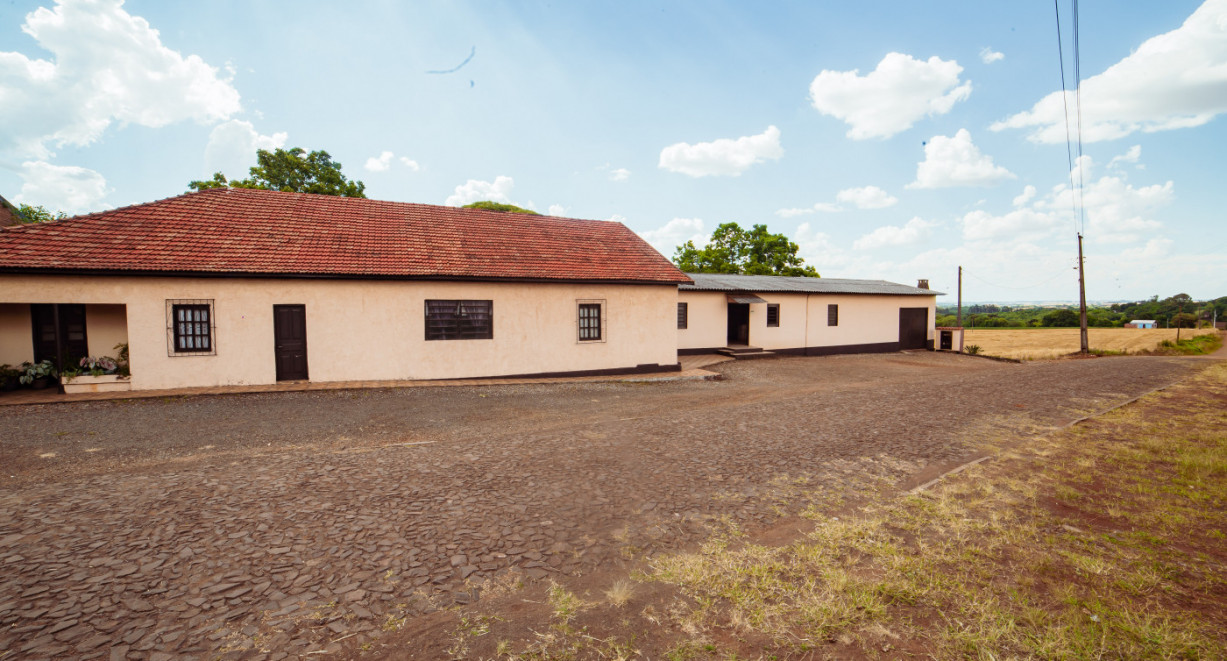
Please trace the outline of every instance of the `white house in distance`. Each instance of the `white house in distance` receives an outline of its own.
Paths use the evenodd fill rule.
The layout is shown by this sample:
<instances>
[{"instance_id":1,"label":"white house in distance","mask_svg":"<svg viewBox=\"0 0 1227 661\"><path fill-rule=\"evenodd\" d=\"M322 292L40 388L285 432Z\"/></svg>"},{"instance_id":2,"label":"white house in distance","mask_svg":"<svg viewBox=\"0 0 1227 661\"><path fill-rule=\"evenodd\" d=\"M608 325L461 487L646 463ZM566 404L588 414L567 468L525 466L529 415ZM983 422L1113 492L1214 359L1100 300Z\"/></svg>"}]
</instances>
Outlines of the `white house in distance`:
<instances>
[{"instance_id":1,"label":"white house in distance","mask_svg":"<svg viewBox=\"0 0 1227 661\"><path fill-rule=\"evenodd\" d=\"M623 224L359 199L242 189L215 189L53 222L0 228L0 364L115 354L115 344L129 344L132 390L271 383L298 380L329 381L427 379L514 375L656 372L679 369L674 318L678 286L691 280Z\"/></svg>"},{"instance_id":2,"label":"white house in distance","mask_svg":"<svg viewBox=\"0 0 1227 661\"><path fill-rule=\"evenodd\" d=\"M710 274L690 273L693 283L678 286L678 353L682 355L705 353L728 347L735 349L750 347L777 353L812 355L881 352L915 349L933 349L936 296L942 293L923 287L914 287L876 280Z\"/></svg>"},{"instance_id":3,"label":"white house in distance","mask_svg":"<svg viewBox=\"0 0 1227 661\"><path fill-rule=\"evenodd\" d=\"M1123 326L1126 328L1151 329L1156 328L1156 320L1132 320Z\"/></svg>"}]
</instances>

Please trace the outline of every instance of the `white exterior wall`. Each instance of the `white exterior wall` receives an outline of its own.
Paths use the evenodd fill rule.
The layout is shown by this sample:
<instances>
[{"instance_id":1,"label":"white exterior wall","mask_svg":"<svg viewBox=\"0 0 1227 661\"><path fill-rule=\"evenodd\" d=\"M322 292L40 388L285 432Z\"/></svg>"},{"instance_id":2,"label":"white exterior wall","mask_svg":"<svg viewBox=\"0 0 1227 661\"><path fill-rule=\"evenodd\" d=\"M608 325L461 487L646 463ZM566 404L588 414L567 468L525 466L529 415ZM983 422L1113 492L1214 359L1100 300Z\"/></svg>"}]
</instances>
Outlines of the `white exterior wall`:
<instances>
[{"instance_id":1,"label":"white exterior wall","mask_svg":"<svg viewBox=\"0 0 1227 661\"><path fill-rule=\"evenodd\" d=\"M934 329L936 302L936 296L846 295L811 295L809 306L809 329L806 347L822 347L899 342L899 310L903 308L927 308L926 339L930 341L935 339ZM838 326L827 326L827 304L838 304Z\"/></svg>"},{"instance_id":2,"label":"white exterior wall","mask_svg":"<svg viewBox=\"0 0 1227 661\"><path fill-rule=\"evenodd\" d=\"M2 275L0 287L0 357L31 353L28 307L23 322L7 303L96 303L125 306L133 389L275 383L273 304L305 304L308 369L312 381L455 378L630 368L645 364L676 365L676 287L672 285L610 285L202 278L29 276ZM493 300L493 340L428 341L424 340L425 299ZM213 300L216 355L169 355L167 300L206 299ZM604 300L603 342L578 342L577 300ZM94 349L94 328L87 326L92 353ZM113 339L109 331L97 339L103 344ZM112 343L99 352L113 356Z\"/></svg>"},{"instance_id":3,"label":"white exterior wall","mask_svg":"<svg viewBox=\"0 0 1227 661\"><path fill-rule=\"evenodd\" d=\"M688 303L688 328L677 330L677 346L678 350L689 349L708 349L727 346L727 305L726 296L724 292L678 291L678 302Z\"/></svg>"},{"instance_id":4,"label":"white exterior wall","mask_svg":"<svg viewBox=\"0 0 1227 661\"><path fill-rule=\"evenodd\" d=\"M899 309L904 308L924 308L928 309L927 340L934 340L936 296L840 295L785 293L755 293L769 303L780 305L780 327L767 327L767 304L750 304L749 345L769 350L776 350L892 343L899 341ZM678 349L709 349L727 346L727 295L723 292L679 290L678 301L688 303L689 317L688 329L678 329ZM828 304L839 305L839 325L832 327L827 325Z\"/></svg>"}]
</instances>

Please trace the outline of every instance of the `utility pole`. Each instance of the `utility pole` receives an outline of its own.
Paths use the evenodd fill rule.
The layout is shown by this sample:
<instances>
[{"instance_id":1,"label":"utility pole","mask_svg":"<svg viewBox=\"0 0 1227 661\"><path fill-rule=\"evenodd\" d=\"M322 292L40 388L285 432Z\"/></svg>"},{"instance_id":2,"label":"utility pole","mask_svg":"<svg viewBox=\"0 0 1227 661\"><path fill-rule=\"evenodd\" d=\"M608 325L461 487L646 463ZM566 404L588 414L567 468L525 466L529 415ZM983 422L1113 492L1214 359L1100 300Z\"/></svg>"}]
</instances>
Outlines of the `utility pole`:
<instances>
[{"instance_id":1,"label":"utility pole","mask_svg":"<svg viewBox=\"0 0 1227 661\"><path fill-rule=\"evenodd\" d=\"M962 327L962 268L960 264L958 268L958 307L956 315L956 325L959 329L959 353L962 353L964 349L964 339L965 331Z\"/></svg>"},{"instance_id":2,"label":"utility pole","mask_svg":"<svg viewBox=\"0 0 1227 661\"><path fill-rule=\"evenodd\" d=\"M956 326L962 327L962 267L958 266L958 308L956 318Z\"/></svg>"},{"instance_id":3,"label":"utility pole","mask_svg":"<svg viewBox=\"0 0 1227 661\"><path fill-rule=\"evenodd\" d=\"M1087 311L1085 289L1085 279L1083 249L1083 238L1080 232L1077 234L1078 242L1080 304L1080 326L1081 354L1089 354Z\"/></svg>"}]
</instances>

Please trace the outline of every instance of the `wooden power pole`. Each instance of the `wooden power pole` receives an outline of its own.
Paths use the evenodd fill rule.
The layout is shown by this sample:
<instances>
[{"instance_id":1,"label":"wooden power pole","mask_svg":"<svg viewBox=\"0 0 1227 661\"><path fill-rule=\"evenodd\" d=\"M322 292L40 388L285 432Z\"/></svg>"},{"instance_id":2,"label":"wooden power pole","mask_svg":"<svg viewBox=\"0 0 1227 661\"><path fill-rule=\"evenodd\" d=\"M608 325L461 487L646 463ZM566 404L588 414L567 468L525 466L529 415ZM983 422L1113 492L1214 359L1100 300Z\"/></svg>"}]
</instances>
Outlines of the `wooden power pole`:
<instances>
[{"instance_id":1,"label":"wooden power pole","mask_svg":"<svg viewBox=\"0 0 1227 661\"><path fill-rule=\"evenodd\" d=\"M1078 256L1079 262L1078 266L1079 274L1080 306L1080 326L1081 354L1089 354L1088 328L1086 298L1085 291L1085 279L1083 249L1083 237L1079 231L1078 236Z\"/></svg>"},{"instance_id":2,"label":"wooden power pole","mask_svg":"<svg viewBox=\"0 0 1227 661\"><path fill-rule=\"evenodd\" d=\"M962 328L962 322L961 318L962 308L962 267L958 266L958 292L957 296L958 300L958 307L956 315L956 326Z\"/></svg>"}]
</instances>

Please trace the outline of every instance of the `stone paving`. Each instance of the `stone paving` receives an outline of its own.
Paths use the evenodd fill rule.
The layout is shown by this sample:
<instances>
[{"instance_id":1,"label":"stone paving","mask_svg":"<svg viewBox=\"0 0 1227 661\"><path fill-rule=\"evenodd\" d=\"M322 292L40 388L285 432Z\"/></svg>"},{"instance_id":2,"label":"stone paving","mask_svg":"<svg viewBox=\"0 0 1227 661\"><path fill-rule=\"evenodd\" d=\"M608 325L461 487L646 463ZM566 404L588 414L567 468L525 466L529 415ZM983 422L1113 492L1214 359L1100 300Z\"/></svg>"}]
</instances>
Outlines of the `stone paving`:
<instances>
[{"instance_id":1,"label":"stone paving","mask_svg":"<svg viewBox=\"0 0 1227 661\"><path fill-rule=\"evenodd\" d=\"M899 480L930 464L957 461L969 452L967 429L1026 406L1029 422L1056 422L1089 399L1122 398L1177 378L1189 368L1179 361L1118 359L1071 367L1018 366L956 357L889 357L898 364L799 358L723 366L731 381L624 387L577 386L570 396L590 395L596 409L613 396L629 398L613 410L575 411L569 423L532 429L536 410L493 408L494 416L460 435L417 433L410 442L323 449L307 447L168 460L155 470L133 468L0 492L0 658L126 659L347 657L408 618L479 597L483 588L499 581L546 579L623 566L655 550L697 541L717 515L749 528L771 524L798 486L837 487L876 478ZM494 405L482 389L458 389L450 398L455 407ZM195 415L226 415L226 398L216 398ZM783 365L799 373L792 381L771 375ZM546 393L538 404L544 412L559 403ZM161 432L183 433L178 421ZM286 419L285 434L295 434L293 420ZM821 384L800 387L805 375Z\"/></svg>"}]
</instances>

